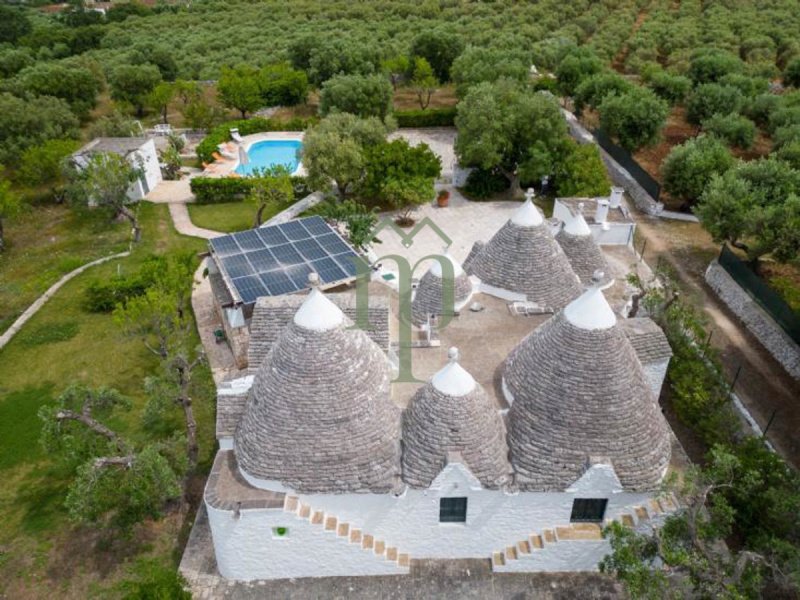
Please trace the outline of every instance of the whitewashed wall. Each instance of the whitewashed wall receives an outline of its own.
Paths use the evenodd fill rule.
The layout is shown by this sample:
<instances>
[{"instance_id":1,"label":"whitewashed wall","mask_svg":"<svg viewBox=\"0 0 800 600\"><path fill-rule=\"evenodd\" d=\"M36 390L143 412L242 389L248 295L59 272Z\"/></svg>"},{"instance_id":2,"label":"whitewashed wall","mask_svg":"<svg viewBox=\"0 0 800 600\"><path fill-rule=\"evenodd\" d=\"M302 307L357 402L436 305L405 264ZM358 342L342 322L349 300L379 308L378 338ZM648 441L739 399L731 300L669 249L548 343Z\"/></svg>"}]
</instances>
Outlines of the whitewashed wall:
<instances>
[{"instance_id":1,"label":"whitewashed wall","mask_svg":"<svg viewBox=\"0 0 800 600\"><path fill-rule=\"evenodd\" d=\"M132 165L143 168L144 173L144 177L150 192L154 189L162 179L157 152L154 141L151 138L136 151L130 154L129 158ZM142 199L146 194L141 181L136 181L132 185L128 192L129 199L134 200Z\"/></svg>"},{"instance_id":2,"label":"whitewashed wall","mask_svg":"<svg viewBox=\"0 0 800 600\"><path fill-rule=\"evenodd\" d=\"M656 399L660 397L662 388L666 375L670 358L667 358L661 361L642 365L649 384Z\"/></svg>"},{"instance_id":3,"label":"whitewashed wall","mask_svg":"<svg viewBox=\"0 0 800 600\"><path fill-rule=\"evenodd\" d=\"M606 223L606 228L599 224L593 223L588 223L593 236L598 245L628 245L632 243L635 227L635 223L631 222L612 222L610 221ZM553 217L562 221L566 221L572 218L572 214L567 206L558 200L556 200L554 206L553 213ZM585 215L590 216L593 212L586 212Z\"/></svg>"},{"instance_id":4,"label":"whitewashed wall","mask_svg":"<svg viewBox=\"0 0 800 600\"><path fill-rule=\"evenodd\" d=\"M546 529L569 525L573 498L609 498L606 518L615 518L643 504L649 496L622 492L613 470L604 464L593 467L565 493L507 493L483 489L469 472L457 463L448 465L428 490L407 490L402 496L366 494L318 495L300 496L301 502L362 530L413 558L490 558L493 554ZM389 568L398 573L398 567L290 513L272 510L244 510L237 521L230 512L221 512L209 507L209 516L220 572L227 578L252 579L331 575L371 575ZM509 562L506 570L551 571L593 570L609 548L605 541L560 541L536 552L535 558ZM468 497L467 523L439 523L439 498ZM288 526L289 536L273 541L270 529L276 526Z\"/></svg>"}]
</instances>

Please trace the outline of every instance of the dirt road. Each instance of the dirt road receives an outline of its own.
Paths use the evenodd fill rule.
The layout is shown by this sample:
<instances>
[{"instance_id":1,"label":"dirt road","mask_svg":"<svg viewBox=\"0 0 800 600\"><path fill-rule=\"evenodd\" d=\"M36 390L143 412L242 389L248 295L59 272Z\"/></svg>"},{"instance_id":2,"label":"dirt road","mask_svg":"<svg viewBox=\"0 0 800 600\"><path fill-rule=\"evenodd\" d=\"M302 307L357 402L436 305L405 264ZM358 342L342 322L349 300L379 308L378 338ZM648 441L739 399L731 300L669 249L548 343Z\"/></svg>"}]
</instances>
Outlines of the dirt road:
<instances>
[{"instance_id":1,"label":"dirt road","mask_svg":"<svg viewBox=\"0 0 800 600\"><path fill-rule=\"evenodd\" d=\"M703 310L707 316L712 333L711 344L719 353L728 380L732 381L741 366L741 370L734 390L763 430L774 413L774 418L766 436L779 452L796 467L800 469L800 383L788 375L779 364L726 306L721 303L704 281L704 272L709 263L718 253L718 247L699 224L664 220L638 215L637 236L637 250L646 239L645 260L653 267L660 258L672 266L684 284L684 292L688 300Z\"/></svg>"}]
</instances>

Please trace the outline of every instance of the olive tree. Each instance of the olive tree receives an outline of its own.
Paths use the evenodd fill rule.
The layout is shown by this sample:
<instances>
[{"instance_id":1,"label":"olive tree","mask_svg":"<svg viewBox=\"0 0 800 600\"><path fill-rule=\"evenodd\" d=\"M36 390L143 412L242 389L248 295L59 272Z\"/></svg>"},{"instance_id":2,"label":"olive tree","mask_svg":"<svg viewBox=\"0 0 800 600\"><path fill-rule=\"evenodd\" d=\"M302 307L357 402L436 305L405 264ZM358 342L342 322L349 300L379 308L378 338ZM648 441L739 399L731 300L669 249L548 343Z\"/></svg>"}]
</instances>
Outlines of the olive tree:
<instances>
[{"instance_id":1,"label":"olive tree","mask_svg":"<svg viewBox=\"0 0 800 600\"><path fill-rule=\"evenodd\" d=\"M488 170L497 169L507 178L511 185L511 194L515 197L522 197L521 179L533 180L553 173L569 142L566 122L555 100L548 95L528 92L515 82L504 79L494 83L485 82L472 87L458 107L455 121L458 133L455 145L455 150L461 164Z\"/></svg>"},{"instance_id":2,"label":"olive tree","mask_svg":"<svg viewBox=\"0 0 800 600\"><path fill-rule=\"evenodd\" d=\"M320 96L320 112L323 116L337 112L349 113L362 117L368 117L372 116L383 118L390 112L392 101L392 85L382 75L338 75L329 79L323 84Z\"/></svg>"},{"instance_id":3,"label":"olive tree","mask_svg":"<svg viewBox=\"0 0 800 600\"><path fill-rule=\"evenodd\" d=\"M131 105L135 110L137 116L143 116L148 97L162 78L160 71L155 65L146 64L142 65L122 65L113 70L110 77L111 97L116 101Z\"/></svg>"},{"instance_id":4,"label":"olive tree","mask_svg":"<svg viewBox=\"0 0 800 600\"><path fill-rule=\"evenodd\" d=\"M217 85L217 93L221 102L225 107L238 110L241 114L242 119L247 118L247 113L254 111L263 106L263 102L259 85L258 74L255 69L245 65L242 65L234 69L227 68L223 70Z\"/></svg>"},{"instance_id":5,"label":"olive tree","mask_svg":"<svg viewBox=\"0 0 800 600\"><path fill-rule=\"evenodd\" d=\"M482 82L493 82L503 78L514 80L524 84L529 78L530 59L525 52L494 48L468 47L454 62L451 69L451 77L455 84L458 96L463 97L468 91L470 87Z\"/></svg>"},{"instance_id":6,"label":"olive tree","mask_svg":"<svg viewBox=\"0 0 800 600\"><path fill-rule=\"evenodd\" d=\"M438 80L444 82L450 80L450 69L453 63L464 49L464 45L459 36L451 32L441 29L434 29L421 32L412 40L410 54L412 58L419 57L426 59L431 66Z\"/></svg>"},{"instance_id":7,"label":"olive tree","mask_svg":"<svg viewBox=\"0 0 800 600\"><path fill-rule=\"evenodd\" d=\"M383 142L390 129L383 121L375 117L363 119L348 113L335 113L325 118L318 124L308 129L305 134L302 155L303 164L306 169L310 186L327 191L331 189L337 193L340 200L344 199L364 177L366 164L365 149Z\"/></svg>"},{"instance_id":8,"label":"olive tree","mask_svg":"<svg viewBox=\"0 0 800 600\"><path fill-rule=\"evenodd\" d=\"M711 83L697 86L687 101L687 120L691 123L699 125L705 120L716 114L726 115L739 112L744 104L744 97L738 89L732 86Z\"/></svg>"},{"instance_id":9,"label":"olive tree","mask_svg":"<svg viewBox=\"0 0 800 600\"><path fill-rule=\"evenodd\" d=\"M654 144L659 138L661 130L665 126L669 108L666 102L655 95L652 91L645 88L635 86L623 94L613 94L606 96L598 108L601 127L608 134L616 138L620 145L631 152L645 146Z\"/></svg>"},{"instance_id":10,"label":"olive tree","mask_svg":"<svg viewBox=\"0 0 800 600\"><path fill-rule=\"evenodd\" d=\"M720 140L713 136L701 135L673 148L663 163L662 172L664 187L669 194L690 204L697 201L714 175L718 175L723 173L733 166L734 160L730 152Z\"/></svg>"},{"instance_id":11,"label":"olive tree","mask_svg":"<svg viewBox=\"0 0 800 600\"><path fill-rule=\"evenodd\" d=\"M425 58L416 58L414 65L413 75L410 83L416 93L421 110L425 110L430 103L431 97L436 90L439 83L434 75L432 68Z\"/></svg>"}]
</instances>

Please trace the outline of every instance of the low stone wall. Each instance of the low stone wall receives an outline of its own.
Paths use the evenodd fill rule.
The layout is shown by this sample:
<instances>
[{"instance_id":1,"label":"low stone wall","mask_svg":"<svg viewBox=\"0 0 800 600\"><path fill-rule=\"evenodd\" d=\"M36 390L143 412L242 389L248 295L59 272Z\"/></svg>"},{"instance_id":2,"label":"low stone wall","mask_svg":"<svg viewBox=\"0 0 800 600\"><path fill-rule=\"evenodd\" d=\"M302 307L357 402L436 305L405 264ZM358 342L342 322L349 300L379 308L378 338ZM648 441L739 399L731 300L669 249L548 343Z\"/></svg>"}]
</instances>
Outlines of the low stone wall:
<instances>
[{"instance_id":1,"label":"low stone wall","mask_svg":"<svg viewBox=\"0 0 800 600\"><path fill-rule=\"evenodd\" d=\"M591 143L596 144L614 185L624 187L628 194L634 202L637 208L650 215L657 216L663 211L664 206L649 195L639 183L631 176L629 172L625 169L597 144L593 135L581 125L575 115L566 110L562 109L568 124L570 134L581 144Z\"/></svg>"},{"instance_id":2,"label":"low stone wall","mask_svg":"<svg viewBox=\"0 0 800 600\"><path fill-rule=\"evenodd\" d=\"M305 197L291 205L291 206L277 214L263 224L262 227L274 225L287 222L295 218L303 212L318 204L324 200L324 193L317 191L311 193Z\"/></svg>"},{"instance_id":3,"label":"low stone wall","mask_svg":"<svg viewBox=\"0 0 800 600\"><path fill-rule=\"evenodd\" d=\"M705 274L706 281L719 297L743 322L748 329L786 370L793 378L800 379L800 347L783 330L725 270L715 259L709 266Z\"/></svg>"}]
</instances>

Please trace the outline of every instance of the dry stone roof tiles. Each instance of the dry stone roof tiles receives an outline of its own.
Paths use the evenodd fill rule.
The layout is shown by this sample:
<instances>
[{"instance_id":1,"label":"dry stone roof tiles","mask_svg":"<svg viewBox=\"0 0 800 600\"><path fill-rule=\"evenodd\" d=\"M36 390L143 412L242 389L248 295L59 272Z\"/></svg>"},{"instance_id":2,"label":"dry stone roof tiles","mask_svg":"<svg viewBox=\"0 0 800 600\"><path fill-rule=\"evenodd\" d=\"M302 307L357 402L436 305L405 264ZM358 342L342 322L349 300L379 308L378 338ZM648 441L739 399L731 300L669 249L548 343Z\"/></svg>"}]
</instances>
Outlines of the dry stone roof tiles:
<instances>
[{"instance_id":1,"label":"dry stone roof tiles","mask_svg":"<svg viewBox=\"0 0 800 600\"><path fill-rule=\"evenodd\" d=\"M436 374L433 379L416 392L403 416L403 480L414 488L428 488L446 464L449 453L457 452L474 476L488 489L496 489L510 480L511 468L509 463L505 427L500 415L485 391L458 363L453 361Z\"/></svg>"},{"instance_id":2,"label":"dry stone roof tiles","mask_svg":"<svg viewBox=\"0 0 800 600\"><path fill-rule=\"evenodd\" d=\"M611 462L623 486L630 491L652 490L657 487L667 467L670 456L669 430L632 346L618 323L591 328L577 326L561 311L530 334L512 351L505 364L503 377L505 389L513 400L508 417L510 457L516 473L516 482L523 491L563 490L583 474L591 457L601 457ZM595 288L585 293L602 293Z\"/></svg>"},{"instance_id":3,"label":"dry stone roof tiles","mask_svg":"<svg viewBox=\"0 0 800 600\"><path fill-rule=\"evenodd\" d=\"M495 287L526 295L528 300L543 306L560 309L581 293L581 287L579 281L563 251L550 232L550 226L544 221L532 226L519 225L512 217L483 247L474 248L467 260L469 274L477 276L482 282Z\"/></svg>"},{"instance_id":4,"label":"dry stone roof tiles","mask_svg":"<svg viewBox=\"0 0 800 600\"><path fill-rule=\"evenodd\" d=\"M645 317L622 319L619 323L634 349L641 363L645 365L659 362L669 359L673 353L665 334L661 329L652 319Z\"/></svg>"},{"instance_id":5,"label":"dry stone roof tiles","mask_svg":"<svg viewBox=\"0 0 800 600\"><path fill-rule=\"evenodd\" d=\"M602 252L590 232L586 235L575 235L562 228L555 237L568 259L572 268L582 283L589 284L595 271L602 271L609 274L609 266Z\"/></svg>"},{"instance_id":6,"label":"dry stone roof tiles","mask_svg":"<svg viewBox=\"0 0 800 600\"><path fill-rule=\"evenodd\" d=\"M300 493L390 492L398 484L400 469L400 415L390 396L390 364L382 350L360 329L349 329L352 322L344 316L339 324L329 329L313 330L300 326L293 320L285 327L256 373L245 413L237 428L234 443L239 463L244 472L257 479L279 482Z\"/></svg>"},{"instance_id":7,"label":"dry stone roof tiles","mask_svg":"<svg viewBox=\"0 0 800 600\"><path fill-rule=\"evenodd\" d=\"M428 315L439 315L447 313L451 314L455 308L464 304L472 294L472 284L468 276L461 267L456 265L454 280L442 278L436 269L429 269L421 279L412 302L412 321L416 326L427 322ZM454 303L452 307L443 308L443 299L445 286L452 286Z\"/></svg>"},{"instance_id":8,"label":"dry stone roof tiles","mask_svg":"<svg viewBox=\"0 0 800 600\"><path fill-rule=\"evenodd\" d=\"M307 296L306 295L265 296L258 298L255 305L250 326L250 341L248 349L248 363L250 372L254 374L266 357L281 333L291 320ZM389 321L389 303L385 297L369 293L368 312L369 328L365 332L383 351L388 353L390 344ZM355 299L352 294L343 293L341 294L326 294L327 298L334 302L350 320L356 320L356 308Z\"/></svg>"}]
</instances>

